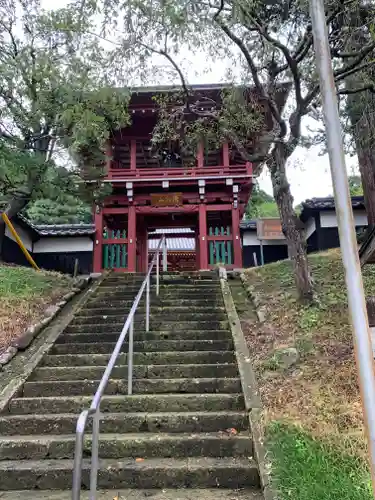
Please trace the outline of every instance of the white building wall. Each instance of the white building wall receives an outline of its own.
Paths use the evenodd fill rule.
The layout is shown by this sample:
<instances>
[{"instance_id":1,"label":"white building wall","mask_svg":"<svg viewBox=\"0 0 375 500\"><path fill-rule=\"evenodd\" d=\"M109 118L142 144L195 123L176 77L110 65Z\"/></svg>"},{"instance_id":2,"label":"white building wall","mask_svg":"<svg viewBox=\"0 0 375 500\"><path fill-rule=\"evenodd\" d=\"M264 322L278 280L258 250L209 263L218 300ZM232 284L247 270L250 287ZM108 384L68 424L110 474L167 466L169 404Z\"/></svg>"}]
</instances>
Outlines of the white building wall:
<instances>
[{"instance_id":1,"label":"white building wall","mask_svg":"<svg viewBox=\"0 0 375 500\"><path fill-rule=\"evenodd\" d=\"M31 239L28 233L18 225L14 223L13 224L14 228L21 239L24 245L28 251L32 251L33 249L33 244ZM10 240L16 241L14 237L9 230L9 229L6 225L5 234Z\"/></svg>"},{"instance_id":2,"label":"white building wall","mask_svg":"<svg viewBox=\"0 0 375 500\"><path fill-rule=\"evenodd\" d=\"M338 227L338 223L335 211L333 209L332 211L322 212L320 213L320 217L321 227L324 228L334 227ZM367 226L368 222L366 213L364 210L362 211L357 210L353 212L354 216L355 226Z\"/></svg>"},{"instance_id":3,"label":"white building wall","mask_svg":"<svg viewBox=\"0 0 375 500\"><path fill-rule=\"evenodd\" d=\"M34 243L34 253L58 253L81 252L89 252L93 250L93 242L91 238L82 236L83 237L49 237L43 238Z\"/></svg>"},{"instance_id":4,"label":"white building wall","mask_svg":"<svg viewBox=\"0 0 375 500\"><path fill-rule=\"evenodd\" d=\"M316 229L316 227L315 218L312 218L312 217L308 219L305 225L306 231L306 239L307 239L313 234Z\"/></svg>"},{"instance_id":5,"label":"white building wall","mask_svg":"<svg viewBox=\"0 0 375 500\"><path fill-rule=\"evenodd\" d=\"M257 237L256 231L244 231L243 236L243 246L256 246L254 245L260 246L260 241ZM264 240L263 243L264 246L271 245L286 245L286 243L285 239L281 239L283 240Z\"/></svg>"}]
</instances>

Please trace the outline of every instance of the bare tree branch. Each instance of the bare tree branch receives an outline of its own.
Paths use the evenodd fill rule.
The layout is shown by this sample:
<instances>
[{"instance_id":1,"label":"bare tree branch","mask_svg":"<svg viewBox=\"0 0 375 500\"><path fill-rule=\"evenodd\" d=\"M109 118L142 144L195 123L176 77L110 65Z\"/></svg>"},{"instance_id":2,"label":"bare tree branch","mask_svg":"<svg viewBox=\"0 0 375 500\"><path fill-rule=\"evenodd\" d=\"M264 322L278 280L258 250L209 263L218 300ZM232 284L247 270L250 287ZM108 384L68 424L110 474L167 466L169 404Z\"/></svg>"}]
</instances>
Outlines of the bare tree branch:
<instances>
[{"instance_id":1,"label":"bare tree branch","mask_svg":"<svg viewBox=\"0 0 375 500\"><path fill-rule=\"evenodd\" d=\"M303 61L313 44L312 25L308 24L306 28L305 32L301 40L294 53L290 56L295 60L297 64ZM329 26L332 22L338 15L344 11L344 9L356 0L349 0L343 3L340 7L338 7L330 14L326 13L326 25ZM279 67L277 71L278 74L283 72L288 69L288 63Z\"/></svg>"},{"instance_id":2,"label":"bare tree branch","mask_svg":"<svg viewBox=\"0 0 375 500\"><path fill-rule=\"evenodd\" d=\"M186 100L186 104L188 111L190 105L189 103L190 99L190 95L188 87L184 76L182 71L178 65L174 60L170 54L164 49L156 49L150 46L140 43L140 45L154 53L157 54L164 56L170 63L178 74L180 79L184 94L185 94Z\"/></svg>"},{"instance_id":3,"label":"bare tree branch","mask_svg":"<svg viewBox=\"0 0 375 500\"><path fill-rule=\"evenodd\" d=\"M280 128L280 138L285 137L287 132L287 128L285 122L282 118L272 97L266 92L265 87L260 80L258 73L258 69L253 59L243 41L232 32L227 25L224 24L220 19L216 19L216 22L226 35L239 47L245 58L249 66L250 71L256 88L263 99L265 99L272 115L278 124Z\"/></svg>"},{"instance_id":4,"label":"bare tree branch","mask_svg":"<svg viewBox=\"0 0 375 500\"><path fill-rule=\"evenodd\" d=\"M364 47L358 54L357 52L357 57L350 63L343 67L335 71L334 74L335 78L340 76L340 75L348 73L349 72L354 69L357 71L358 66L370 53L374 51L375 47L375 42L372 42Z\"/></svg>"},{"instance_id":5,"label":"bare tree branch","mask_svg":"<svg viewBox=\"0 0 375 500\"><path fill-rule=\"evenodd\" d=\"M15 139L13 136L6 132L0 129L0 137L7 140L12 141L16 140Z\"/></svg>"},{"instance_id":6,"label":"bare tree branch","mask_svg":"<svg viewBox=\"0 0 375 500\"><path fill-rule=\"evenodd\" d=\"M370 91L371 93L375 93L375 85L373 84L369 84L361 87L350 89L342 89L337 92L340 95L348 95L357 94L366 91Z\"/></svg>"},{"instance_id":7,"label":"bare tree branch","mask_svg":"<svg viewBox=\"0 0 375 500\"><path fill-rule=\"evenodd\" d=\"M10 38L13 50L13 57L15 58L18 56L19 52L18 48L13 32L13 21L10 21L9 25L6 25L6 23L2 21L0 21L0 25L6 30Z\"/></svg>"}]
</instances>

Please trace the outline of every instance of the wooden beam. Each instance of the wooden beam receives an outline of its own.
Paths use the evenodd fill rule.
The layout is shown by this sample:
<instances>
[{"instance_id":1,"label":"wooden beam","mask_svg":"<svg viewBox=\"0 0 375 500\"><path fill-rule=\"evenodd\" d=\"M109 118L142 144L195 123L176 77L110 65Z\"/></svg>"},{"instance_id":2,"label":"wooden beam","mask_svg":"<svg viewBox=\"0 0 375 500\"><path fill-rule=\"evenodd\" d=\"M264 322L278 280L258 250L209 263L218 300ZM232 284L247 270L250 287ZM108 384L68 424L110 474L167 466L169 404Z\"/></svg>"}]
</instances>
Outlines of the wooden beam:
<instances>
[{"instance_id":1,"label":"wooden beam","mask_svg":"<svg viewBox=\"0 0 375 500\"><path fill-rule=\"evenodd\" d=\"M195 234L194 232L190 233L183 232L179 233L167 233L165 234L166 238L195 238ZM154 240L160 239L161 235L160 233L154 234L150 234L149 232L148 237L148 239L150 240L152 239L156 239ZM181 225L182 224L178 225L181 226Z\"/></svg>"},{"instance_id":2,"label":"wooden beam","mask_svg":"<svg viewBox=\"0 0 375 500\"><path fill-rule=\"evenodd\" d=\"M207 238L208 241L231 241L233 238L233 236L231 235L208 235Z\"/></svg>"},{"instance_id":3,"label":"wooden beam","mask_svg":"<svg viewBox=\"0 0 375 500\"><path fill-rule=\"evenodd\" d=\"M136 206L135 209L137 214L158 214L160 215L165 214L188 213L194 213L198 212L198 205L181 205L183 206L171 207L165 207L143 206Z\"/></svg>"},{"instance_id":4,"label":"wooden beam","mask_svg":"<svg viewBox=\"0 0 375 500\"><path fill-rule=\"evenodd\" d=\"M228 204L225 204L207 205L207 211L215 211L213 212L220 211L230 211L232 210L232 206L229 202Z\"/></svg>"},{"instance_id":5,"label":"wooden beam","mask_svg":"<svg viewBox=\"0 0 375 500\"><path fill-rule=\"evenodd\" d=\"M128 242L128 238L106 238L108 239L103 239L103 243L106 244L127 244Z\"/></svg>"},{"instance_id":6,"label":"wooden beam","mask_svg":"<svg viewBox=\"0 0 375 500\"><path fill-rule=\"evenodd\" d=\"M129 208L130 207L105 207L101 210L104 215L117 214L128 214Z\"/></svg>"}]
</instances>

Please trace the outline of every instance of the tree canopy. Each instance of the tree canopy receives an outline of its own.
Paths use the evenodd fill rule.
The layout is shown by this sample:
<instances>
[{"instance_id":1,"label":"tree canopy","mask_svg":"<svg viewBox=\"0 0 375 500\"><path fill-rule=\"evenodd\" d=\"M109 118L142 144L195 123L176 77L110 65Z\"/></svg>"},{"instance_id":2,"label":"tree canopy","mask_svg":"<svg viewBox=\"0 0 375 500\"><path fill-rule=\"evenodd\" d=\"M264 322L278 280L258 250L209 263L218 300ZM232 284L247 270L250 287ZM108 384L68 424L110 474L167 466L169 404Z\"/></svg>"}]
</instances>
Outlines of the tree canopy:
<instances>
[{"instance_id":1,"label":"tree canopy","mask_svg":"<svg viewBox=\"0 0 375 500\"><path fill-rule=\"evenodd\" d=\"M2 183L1 194L7 201L7 213L11 217L38 196L42 183L48 183L48 172L56 165L66 165L71 175L100 178L104 157L105 142L112 130L129 122L127 107L130 94L125 90L116 90L117 80L106 70L109 55L97 37L89 34L92 27L90 20L72 7L55 10L43 10L38 0L0 0L0 142L1 154L0 178Z\"/></svg>"},{"instance_id":2,"label":"tree canopy","mask_svg":"<svg viewBox=\"0 0 375 500\"><path fill-rule=\"evenodd\" d=\"M279 217L278 209L275 201L273 197L266 193L264 190L260 189L258 184L256 184L253 189L250 200L249 200L246 211L246 218L251 219L255 219L263 217Z\"/></svg>"},{"instance_id":3,"label":"tree canopy","mask_svg":"<svg viewBox=\"0 0 375 500\"><path fill-rule=\"evenodd\" d=\"M348 179L349 183L349 187L350 195L353 196L362 196L363 194L363 188L361 180L361 177L356 175L350 175Z\"/></svg>"}]
</instances>

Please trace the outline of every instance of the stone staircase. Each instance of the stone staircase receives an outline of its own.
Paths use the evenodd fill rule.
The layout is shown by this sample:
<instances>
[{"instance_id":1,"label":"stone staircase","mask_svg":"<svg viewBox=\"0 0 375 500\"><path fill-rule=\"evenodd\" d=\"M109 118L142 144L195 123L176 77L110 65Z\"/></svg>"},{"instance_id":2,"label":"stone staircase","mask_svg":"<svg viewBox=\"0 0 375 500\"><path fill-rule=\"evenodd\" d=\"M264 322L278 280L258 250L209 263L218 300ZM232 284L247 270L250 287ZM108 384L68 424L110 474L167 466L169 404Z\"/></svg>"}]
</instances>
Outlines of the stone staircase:
<instances>
[{"instance_id":1,"label":"stone staircase","mask_svg":"<svg viewBox=\"0 0 375 500\"><path fill-rule=\"evenodd\" d=\"M100 467L98 479L99 498L143 498L151 495L148 489L159 490L160 498L192 498L201 495L208 499L234 498L261 499L257 466L253 458L253 450L231 335L224 307L219 280L214 273L185 275L171 274L161 277L160 298L152 289L150 332L144 333L144 300L135 321L134 366L134 394L127 397L127 344L123 348L101 404ZM21 393L10 401L7 412L0 415L0 499L70 499L75 439L75 426L79 412L89 406L134 298L144 277L136 275L111 275L103 281L62 334L26 382ZM85 440L82 490L89 488L91 438L89 431ZM205 488L204 492L193 493L195 488Z\"/></svg>"}]
</instances>

